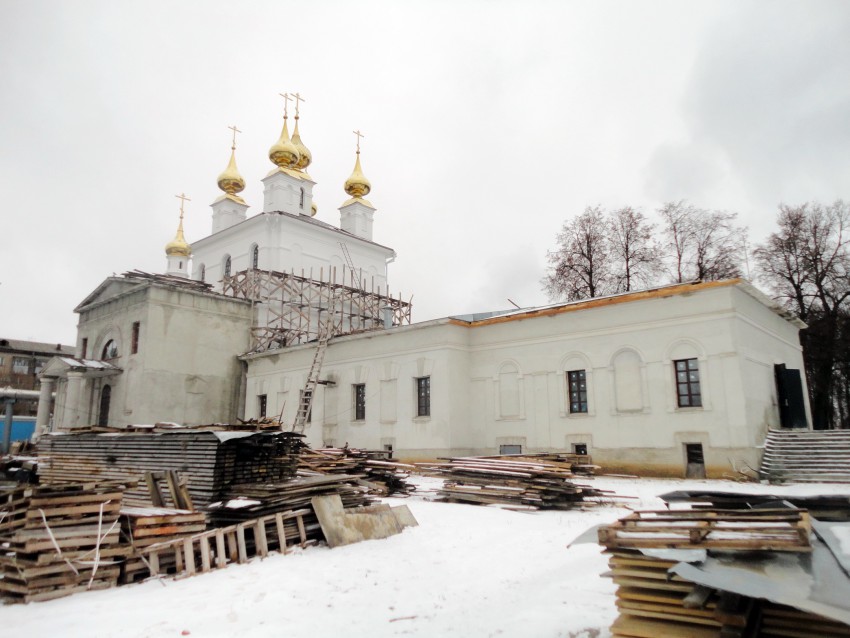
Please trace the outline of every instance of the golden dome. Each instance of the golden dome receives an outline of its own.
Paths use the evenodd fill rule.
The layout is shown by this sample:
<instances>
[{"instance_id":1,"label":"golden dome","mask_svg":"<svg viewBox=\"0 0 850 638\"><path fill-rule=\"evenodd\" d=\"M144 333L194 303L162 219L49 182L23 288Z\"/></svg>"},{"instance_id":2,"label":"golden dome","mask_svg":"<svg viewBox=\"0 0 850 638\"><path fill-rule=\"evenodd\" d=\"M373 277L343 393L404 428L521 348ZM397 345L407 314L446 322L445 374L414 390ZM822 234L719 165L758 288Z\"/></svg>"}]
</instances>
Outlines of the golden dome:
<instances>
[{"instance_id":1,"label":"golden dome","mask_svg":"<svg viewBox=\"0 0 850 638\"><path fill-rule=\"evenodd\" d=\"M371 187L370 183L363 173L360 162L360 153L358 149L357 153L355 166L351 175L346 181L344 185L344 189L346 193L353 197L363 197L369 194Z\"/></svg>"},{"instance_id":2,"label":"golden dome","mask_svg":"<svg viewBox=\"0 0 850 638\"><path fill-rule=\"evenodd\" d=\"M317 209L317 205L314 200L311 205L311 216L315 216L317 213L318 207Z\"/></svg>"},{"instance_id":3,"label":"golden dome","mask_svg":"<svg viewBox=\"0 0 850 638\"><path fill-rule=\"evenodd\" d=\"M235 144L232 148L230 160L225 170L217 177L217 185L222 191L230 195L234 195L244 190L245 186L245 181L239 173L236 166L235 155Z\"/></svg>"},{"instance_id":4,"label":"golden dome","mask_svg":"<svg viewBox=\"0 0 850 638\"><path fill-rule=\"evenodd\" d=\"M303 143L300 137L298 120L300 116L296 115L295 118L295 126L292 138L292 142L299 153L299 160L295 163L294 167L302 171L310 165L312 160L312 156L310 151Z\"/></svg>"},{"instance_id":5,"label":"golden dome","mask_svg":"<svg viewBox=\"0 0 850 638\"><path fill-rule=\"evenodd\" d=\"M284 122L281 134L279 139L269 150L269 159L280 168L291 168L296 166L300 159L299 150L291 140L288 132L287 117L284 115Z\"/></svg>"},{"instance_id":6,"label":"golden dome","mask_svg":"<svg viewBox=\"0 0 850 638\"><path fill-rule=\"evenodd\" d=\"M181 209L181 213L180 220L175 238L165 246L165 251L167 256L178 256L188 258L191 254L191 246L186 242L183 229L182 208Z\"/></svg>"}]
</instances>

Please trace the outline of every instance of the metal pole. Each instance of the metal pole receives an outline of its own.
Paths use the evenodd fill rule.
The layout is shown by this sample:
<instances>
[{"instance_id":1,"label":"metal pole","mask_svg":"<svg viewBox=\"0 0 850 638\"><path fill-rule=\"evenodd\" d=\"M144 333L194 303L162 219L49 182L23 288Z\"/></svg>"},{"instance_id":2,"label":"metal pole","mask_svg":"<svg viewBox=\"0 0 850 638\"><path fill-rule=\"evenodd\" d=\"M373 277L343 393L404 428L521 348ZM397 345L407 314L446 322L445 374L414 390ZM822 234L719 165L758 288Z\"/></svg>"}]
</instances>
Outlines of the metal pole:
<instances>
[{"instance_id":1,"label":"metal pole","mask_svg":"<svg viewBox=\"0 0 850 638\"><path fill-rule=\"evenodd\" d=\"M5 417L2 450L3 455L8 453L10 449L13 419L13 407L15 402L14 399L5 399Z\"/></svg>"}]
</instances>

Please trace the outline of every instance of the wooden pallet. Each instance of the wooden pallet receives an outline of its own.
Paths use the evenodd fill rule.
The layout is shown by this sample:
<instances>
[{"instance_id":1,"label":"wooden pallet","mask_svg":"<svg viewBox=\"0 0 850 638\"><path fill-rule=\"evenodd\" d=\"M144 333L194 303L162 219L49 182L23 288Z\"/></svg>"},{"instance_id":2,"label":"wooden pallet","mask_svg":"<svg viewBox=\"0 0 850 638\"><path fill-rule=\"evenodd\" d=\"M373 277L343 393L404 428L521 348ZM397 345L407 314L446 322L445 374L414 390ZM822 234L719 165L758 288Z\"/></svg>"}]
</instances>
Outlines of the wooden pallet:
<instances>
[{"instance_id":1,"label":"wooden pallet","mask_svg":"<svg viewBox=\"0 0 850 638\"><path fill-rule=\"evenodd\" d=\"M811 551L810 537L811 525L808 513L803 510L771 509L742 511L738 510L700 510L641 511L624 518L611 525L600 527L598 531L599 543L607 547L658 548L699 548L750 551L785 551L804 552Z\"/></svg>"},{"instance_id":2,"label":"wooden pallet","mask_svg":"<svg viewBox=\"0 0 850 638\"><path fill-rule=\"evenodd\" d=\"M280 513L174 540L148 546L140 551L149 567L150 576L170 574L176 577L205 573L235 563L244 563L256 556L263 557L276 550L285 554L290 546L296 544L305 547L317 542L308 538L309 531L305 522L305 516L312 514L312 510L304 509L285 513Z\"/></svg>"}]
</instances>

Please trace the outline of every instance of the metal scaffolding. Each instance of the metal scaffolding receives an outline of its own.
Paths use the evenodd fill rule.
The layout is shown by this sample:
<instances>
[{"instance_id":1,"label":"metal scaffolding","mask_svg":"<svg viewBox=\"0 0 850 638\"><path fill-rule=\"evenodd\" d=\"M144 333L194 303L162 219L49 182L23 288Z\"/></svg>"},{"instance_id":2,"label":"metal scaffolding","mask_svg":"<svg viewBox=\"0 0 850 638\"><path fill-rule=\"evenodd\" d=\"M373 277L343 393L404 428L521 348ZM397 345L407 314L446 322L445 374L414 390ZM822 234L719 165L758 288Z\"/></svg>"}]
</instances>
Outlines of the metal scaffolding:
<instances>
[{"instance_id":1,"label":"metal scaffolding","mask_svg":"<svg viewBox=\"0 0 850 638\"><path fill-rule=\"evenodd\" d=\"M411 323L412 298L406 302L375 285L374 276L368 283L362 274L344 266L339 270L335 267L320 270L316 279L312 270L301 274L255 269L244 270L222 278L222 294L251 301L255 305L254 322L252 329L252 352L260 352L317 340L323 335L331 337Z\"/></svg>"}]
</instances>

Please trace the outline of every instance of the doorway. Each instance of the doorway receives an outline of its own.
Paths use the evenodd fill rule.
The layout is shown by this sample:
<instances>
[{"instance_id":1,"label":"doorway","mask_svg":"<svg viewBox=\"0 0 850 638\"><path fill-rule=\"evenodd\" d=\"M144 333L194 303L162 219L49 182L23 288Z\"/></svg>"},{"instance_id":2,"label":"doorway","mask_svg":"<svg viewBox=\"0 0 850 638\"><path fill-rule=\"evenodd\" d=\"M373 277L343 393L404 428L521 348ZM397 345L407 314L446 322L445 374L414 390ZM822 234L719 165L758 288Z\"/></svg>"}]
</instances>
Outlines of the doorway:
<instances>
[{"instance_id":1,"label":"doorway","mask_svg":"<svg viewBox=\"0 0 850 638\"><path fill-rule=\"evenodd\" d=\"M693 479L702 479L706 478L703 448L701 443L685 443L686 469L686 478Z\"/></svg>"}]
</instances>

